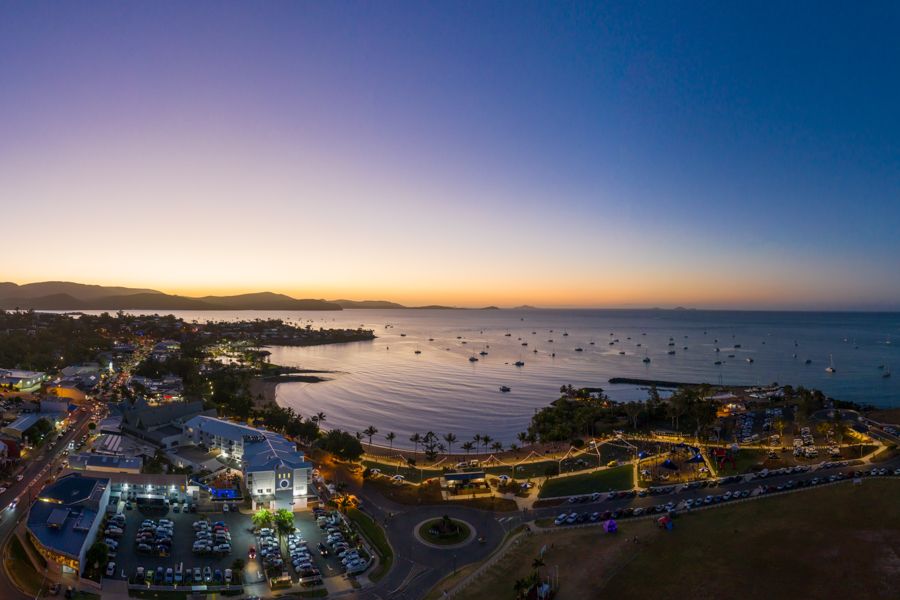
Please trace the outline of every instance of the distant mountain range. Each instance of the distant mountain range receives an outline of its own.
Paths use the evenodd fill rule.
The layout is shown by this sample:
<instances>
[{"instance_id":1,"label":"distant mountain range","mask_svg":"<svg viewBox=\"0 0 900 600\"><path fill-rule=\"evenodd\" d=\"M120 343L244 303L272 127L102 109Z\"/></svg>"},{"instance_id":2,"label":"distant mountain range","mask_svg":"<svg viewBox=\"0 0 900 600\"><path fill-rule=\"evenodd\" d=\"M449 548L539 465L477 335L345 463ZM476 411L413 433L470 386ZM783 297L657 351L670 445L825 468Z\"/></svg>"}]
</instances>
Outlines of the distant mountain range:
<instances>
[{"instance_id":1,"label":"distant mountain range","mask_svg":"<svg viewBox=\"0 0 900 600\"><path fill-rule=\"evenodd\" d=\"M0 309L72 310L313 310L374 309L395 309L410 308L433 309L448 309L453 307L435 305L418 307L408 307L394 302L377 300L355 301L351 300L297 299L280 293L264 292L225 296L189 297L169 294L150 289L92 285L69 282L43 282L20 285L9 282L0 282Z\"/></svg>"}]
</instances>

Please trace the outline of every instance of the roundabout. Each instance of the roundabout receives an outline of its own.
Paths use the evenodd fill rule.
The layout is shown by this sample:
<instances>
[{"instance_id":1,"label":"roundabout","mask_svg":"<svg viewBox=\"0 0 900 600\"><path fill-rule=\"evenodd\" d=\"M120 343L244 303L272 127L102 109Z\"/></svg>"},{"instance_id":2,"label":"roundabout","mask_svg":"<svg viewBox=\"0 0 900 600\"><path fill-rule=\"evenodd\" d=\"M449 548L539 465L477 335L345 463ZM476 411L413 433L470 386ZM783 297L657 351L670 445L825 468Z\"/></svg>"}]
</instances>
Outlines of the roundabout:
<instances>
[{"instance_id":1,"label":"roundabout","mask_svg":"<svg viewBox=\"0 0 900 600\"><path fill-rule=\"evenodd\" d=\"M413 530L414 537L422 544L437 549L455 549L468 545L475 537L475 528L469 523L460 519L452 518L446 515L442 517L427 519L416 524Z\"/></svg>"}]
</instances>

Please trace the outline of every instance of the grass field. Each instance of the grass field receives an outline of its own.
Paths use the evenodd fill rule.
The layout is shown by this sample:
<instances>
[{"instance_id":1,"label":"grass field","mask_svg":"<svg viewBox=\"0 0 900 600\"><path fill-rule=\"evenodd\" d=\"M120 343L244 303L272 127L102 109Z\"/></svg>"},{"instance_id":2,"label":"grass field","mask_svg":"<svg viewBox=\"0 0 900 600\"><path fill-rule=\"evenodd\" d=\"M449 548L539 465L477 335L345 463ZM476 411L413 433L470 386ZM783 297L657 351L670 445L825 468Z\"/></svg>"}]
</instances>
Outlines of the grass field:
<instances>
[{"instance_id":1,"label":"grass field","mask_svg":"<svg viewBox=\"0 0 900 600\"><path fill-rule=\"evenodd\" d=\"M631 489L633 485L633 467L628 465L607 469L585 474L550 479L545 482L539 493L539 497L543 498L619 490Z\"/></svg>"},{"instance_id":2,"label":"grass field","mask_svg":"<svg viewBox=\"0 0 900 600\"><path fill-rule=\"evenodd\" d=\"M556 600L591 600L601 598L896 598L896 585L900 578L900 513L895 507L900 488L897 480L865 480L860 487L847 483L691 513L676 520L674 531L659 530L651 520L621 521L619 534L609 535L594 527L524 537L494 566L456 598L471 600L482 598L514 599L513 582L533 573L532 560L545 548L542 571L559 568L560 589Z\"/></svg>"},{"instance_id":3,"label":"grass field","mask_svg":"<svg viewBox=\"0 0 900 600\"><path fill-rule=\"evenodd\" d=\"M373 581L378 581L388 572L392 565L394 557L394 553L387 539L383 529L368 516L357 509L351 508L347 513L348 518L359 527L363 534L375 548L380 560L378 567L369 574L369 578Z\"/></svg>"}]
</instances>

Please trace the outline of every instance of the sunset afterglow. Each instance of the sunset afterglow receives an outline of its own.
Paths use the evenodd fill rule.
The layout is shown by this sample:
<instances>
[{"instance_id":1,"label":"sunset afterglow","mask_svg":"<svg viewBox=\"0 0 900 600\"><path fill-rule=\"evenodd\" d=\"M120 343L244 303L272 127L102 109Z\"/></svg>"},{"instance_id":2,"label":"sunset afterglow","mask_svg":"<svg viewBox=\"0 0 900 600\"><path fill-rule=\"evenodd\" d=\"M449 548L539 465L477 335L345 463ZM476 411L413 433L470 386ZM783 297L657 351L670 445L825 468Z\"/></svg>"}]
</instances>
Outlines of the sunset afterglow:
<instances>
[{"instance_id":1,"label":"sunset afterglow","mask_svg":"<svg viewBox=\"0 0 900 600\"><path fill-rule=\"evenodd\" d=\"M887 80L859 106L841 96L845 78L860 77L856 63L898 56L895 40L864 49L842 31L862 16L804 27L773 25L764 48L759 48L754 19L739 19L724 7L682 16L664 5L638 17L629 9L571 9L537 4L511 15L498 7L411 5L400 16L388 7L274 3L262 10L235 2L218 11L203 3L125 5L100 3L84 6L29 3L7 10L0 24L0 185L5 223L1 278L19 283L49 279L138 286L191 295L271 290L302 297L373 299L462 305L673 306L772 308L875 308L896 306L898 243L898 152L886 139L897 134L897 86ZM648 45L625 32L661 30ZM800 113L792 107L813 97L815 108ZM832 40L813 54L810 40ZM750 79L756 87L737 99Z\"/></svg>"}]
</instances>

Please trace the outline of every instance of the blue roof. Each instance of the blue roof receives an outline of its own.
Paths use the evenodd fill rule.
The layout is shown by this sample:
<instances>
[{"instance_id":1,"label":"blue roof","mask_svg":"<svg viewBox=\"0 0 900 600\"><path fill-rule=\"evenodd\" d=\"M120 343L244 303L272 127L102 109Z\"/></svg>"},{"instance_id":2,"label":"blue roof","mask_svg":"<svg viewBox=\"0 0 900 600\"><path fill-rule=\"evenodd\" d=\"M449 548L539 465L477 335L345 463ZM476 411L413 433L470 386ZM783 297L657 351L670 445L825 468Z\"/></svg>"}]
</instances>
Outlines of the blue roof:
<instances>
[{"instance_id":1,"label":"blue roof","mask_svg":"<svg viewBox=\"0 0 900 600\"><path fill-rule=\"evenodd\" d=\"M42 418L42 415L36 414L27 414L21 416L10 424L5 426L4 428L14 430L24 433L36 424Z\"/></svg>"},{"instance_id":2,"label":"blue roof","mask_svg":"<svg viewBox=\"0 0 900 600\"><path fill-rule=\"evenodd\" d=\"M77 559L86 543L89 531L95 519L99 518L101 497L109 484L109 479L105 478L86 477L78 474L70 474L45 487L38 496L38 500L30 508L27 521L28 530L46 547Z\"/></svg>"},{"instance_id":3,"label":"blue roof","mask_svg":"<svg viewBox=\"0 0 900 600\"><path fill-rule=\"evenodd\" d=\"M305 461L304 455L296 449L296 445L279 434L256 428L211 417L199 415L184 423L186 428L191 428L234 441L243 440L243 455L242 459L245 471L270 471L282 466L293 469L312 467L311 463Z\"/></svg>"}]
</instances>

